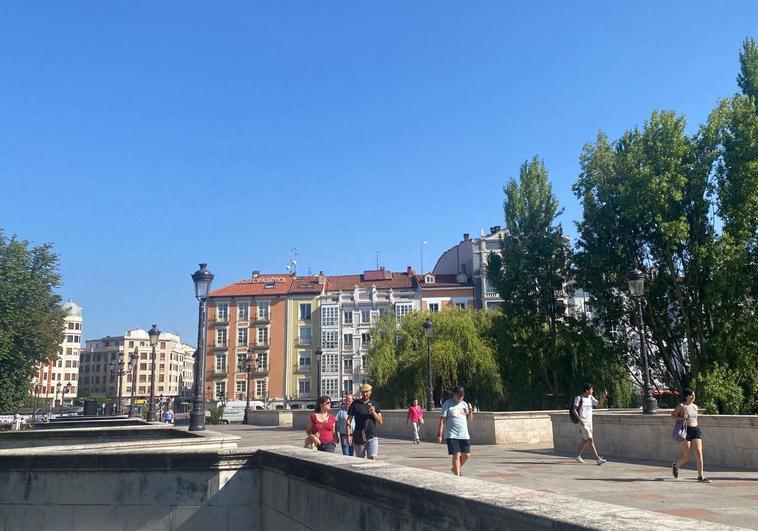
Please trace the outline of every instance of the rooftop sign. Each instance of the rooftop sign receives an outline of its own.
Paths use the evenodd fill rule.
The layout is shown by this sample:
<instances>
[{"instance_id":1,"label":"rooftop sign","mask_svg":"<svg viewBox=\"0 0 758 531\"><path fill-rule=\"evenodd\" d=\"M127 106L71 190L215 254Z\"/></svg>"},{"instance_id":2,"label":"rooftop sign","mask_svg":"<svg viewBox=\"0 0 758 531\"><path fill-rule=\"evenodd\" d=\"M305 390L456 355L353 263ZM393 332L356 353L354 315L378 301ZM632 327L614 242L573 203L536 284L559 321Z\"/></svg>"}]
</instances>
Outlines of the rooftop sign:
<instances>
[{"instance_id":1,"label":"rooftop sign","mask_svg":"<svg viewBox=\"0 0 758 531\"><path fill-rule=\"evenodd\" d=\"M257 276L252 279L252 283L267 283L265 284L274 283L279 283L286 282L288 278L281 276Z\"/></svg>"}]
</instances>

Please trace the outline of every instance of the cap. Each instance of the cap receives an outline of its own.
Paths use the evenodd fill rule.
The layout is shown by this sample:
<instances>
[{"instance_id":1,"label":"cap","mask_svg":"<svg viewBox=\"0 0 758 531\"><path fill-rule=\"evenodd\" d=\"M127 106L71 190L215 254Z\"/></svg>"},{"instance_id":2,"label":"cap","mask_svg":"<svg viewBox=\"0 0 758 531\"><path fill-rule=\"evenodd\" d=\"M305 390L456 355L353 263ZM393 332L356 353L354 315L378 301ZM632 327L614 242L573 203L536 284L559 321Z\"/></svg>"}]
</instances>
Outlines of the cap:
<instances>
[{"instance_id":1,"label":"cap","mask_svg":"<svg viewBox=\"0 0 758 531\"><path fill-rule=\"evenodd\" d=\"M362 384L359 388L359 389L361 392L366 391L370 391L372 390L372 386L369 384Z\"/></svg>"}]
</instances>

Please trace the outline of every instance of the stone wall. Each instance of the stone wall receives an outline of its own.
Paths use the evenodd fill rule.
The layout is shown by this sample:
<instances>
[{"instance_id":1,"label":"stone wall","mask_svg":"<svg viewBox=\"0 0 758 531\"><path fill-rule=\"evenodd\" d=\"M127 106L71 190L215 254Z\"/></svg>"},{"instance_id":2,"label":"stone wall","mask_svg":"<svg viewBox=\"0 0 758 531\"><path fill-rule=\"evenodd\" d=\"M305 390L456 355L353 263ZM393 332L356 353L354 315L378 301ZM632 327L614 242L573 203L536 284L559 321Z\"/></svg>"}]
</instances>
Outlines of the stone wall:
<instances>
[{"instance_id":1,"label":"stone wall","mask_svg":"<svg viewBox=\"0 0 758 531\"><path fill-rule=\"evenodd\" d=\"M519 444L548 445L553 443L552 426L549 412L476 412L470 428L472 444L488 444L515 445ZM382 413L384 422L378 432L380 437L410 439L412 431L407 421L407 412L403 410L384 410ZM425 441L436 441L439 418L439 411L425 412L425 421L420 430L421 439ZM294 411L292 428L305 430L309 411Z\"/></svg>"},{"instance_id":2,"label":"stone wall","mask_svg":"<svg viewBox=\"0 0 758 531\"><path fill-rule=\"evenodd\" d=\"M260 426L268 426L293 427L293 416L294 412L291 410L254 410L248 412L248 424Z\"/></svg>"},{"instance_id":3,"label":"stone wall","mask_svg":"<svg viewBox=\"0 0 758 531\"><path fill-rule=\"evenodd\" d=\"M601 455L621 458L672 461L679 455L681 444L673 441L671 436L674 420L670 415L671 411L662 411L655 415L643 415L639 413L621 413L600 410L593 413L593 428L595 441ZM758 469L758 416L700 415L698 419L703 435L704 462L707 470L709 466L721 466L754 469ZM567 412L551 413L554 449L559 452L574 453L580 441L578 426L571 422Z\"/></svg>"}]
</instances>

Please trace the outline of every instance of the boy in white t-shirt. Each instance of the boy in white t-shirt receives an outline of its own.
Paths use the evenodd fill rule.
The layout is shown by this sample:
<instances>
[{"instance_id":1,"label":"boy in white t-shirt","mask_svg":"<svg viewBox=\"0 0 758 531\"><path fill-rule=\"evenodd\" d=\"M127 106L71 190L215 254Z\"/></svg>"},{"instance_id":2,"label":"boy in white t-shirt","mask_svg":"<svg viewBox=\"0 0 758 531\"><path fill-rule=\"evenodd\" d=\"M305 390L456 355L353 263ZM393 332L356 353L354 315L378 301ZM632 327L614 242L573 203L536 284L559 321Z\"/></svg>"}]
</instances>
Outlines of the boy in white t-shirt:
<instances>
[{"instance_id":1,"label":"boy in white t-shirt","mask_svg":"<svg viewBox=\"0 0 758 531\"><path fill-rule=\"evenodd\" d=\"M592 413L594 407L601 407L607 398L608 392L604 391L599 401L594 396L594 386L586 383L583 393L575 398L573 404L574 411L579 419L579 429L582 439L577 451L575 459L579 463L585 463L581 456L585 448L589 446L598 465L601 465L607 461L599 456L594 442L592 424Z\"/></svg>"}]
</instances>

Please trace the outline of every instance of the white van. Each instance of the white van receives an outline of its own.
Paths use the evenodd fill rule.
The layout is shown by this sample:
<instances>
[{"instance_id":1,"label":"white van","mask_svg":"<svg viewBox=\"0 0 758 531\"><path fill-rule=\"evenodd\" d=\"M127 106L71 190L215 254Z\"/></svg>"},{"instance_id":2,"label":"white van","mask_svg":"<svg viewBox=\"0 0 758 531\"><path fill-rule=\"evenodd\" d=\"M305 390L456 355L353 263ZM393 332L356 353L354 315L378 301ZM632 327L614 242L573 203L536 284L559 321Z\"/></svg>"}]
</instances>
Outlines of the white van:
<instances>
[{"instance_id":1,"label":"white van","mask_svg":"<svg viewBox=\"0 0 758 531\"><path fill-rule=\"evenodd\" d=\"M221 420L223 423L228 424L231 422L243 422L246 405L246 401L226 401L225 408ZM263 402L259 401L252 401L251 399L250 404L251 409L256 410L264 410L265 406Z\"/></svg>"}]
</instances>

